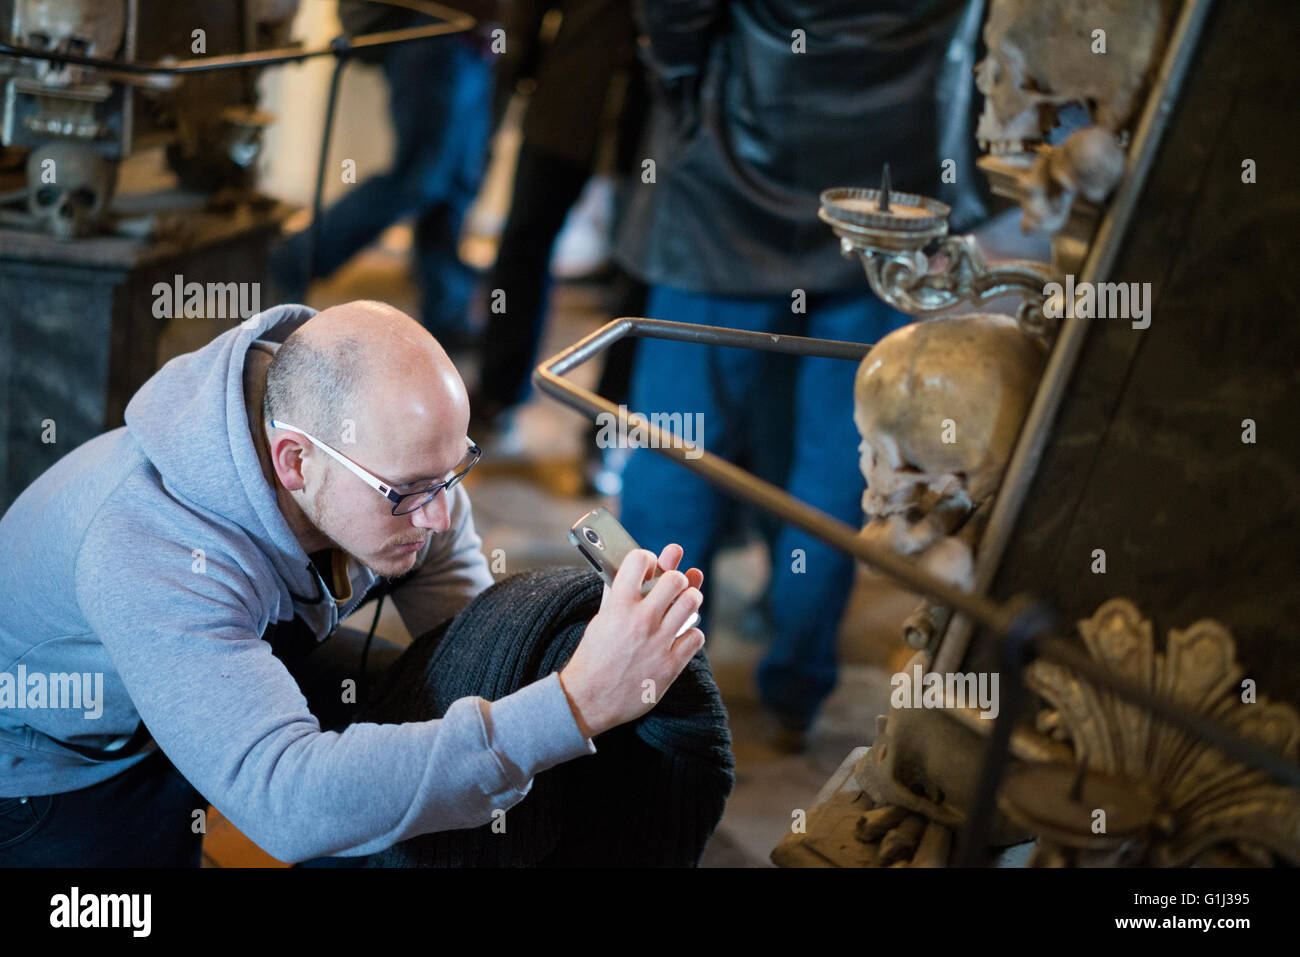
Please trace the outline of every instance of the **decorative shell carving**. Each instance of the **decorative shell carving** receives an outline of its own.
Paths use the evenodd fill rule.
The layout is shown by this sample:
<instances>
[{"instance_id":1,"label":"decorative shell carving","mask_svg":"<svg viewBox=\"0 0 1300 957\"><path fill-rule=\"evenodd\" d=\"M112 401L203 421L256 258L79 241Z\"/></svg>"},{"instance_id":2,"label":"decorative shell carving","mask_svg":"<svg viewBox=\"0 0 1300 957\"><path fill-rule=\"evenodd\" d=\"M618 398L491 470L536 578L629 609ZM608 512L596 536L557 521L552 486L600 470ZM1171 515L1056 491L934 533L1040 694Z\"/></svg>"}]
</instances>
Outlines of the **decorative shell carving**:
<instances>
[{"instance_id":1,"label":"decorative shell carving","mask_svg":"<svg viewBox=\"0 0 1300 957\"><path fill-rule=\"evenodd\" d=\"M1300 791L1276 783L1264 772L1245 767L1194 736L1085 682L1063 667L1040 661L1027 668L1026 681L1050 706L1038 716L1039 729L1069 743L1085 776L1102 783L1093 793L1149 793L1154 803L1141 810L1142 823L1132 831L1124 853L1112 860L1089 860L1089 855L1113 854L1115 838L1072 823L1040 838L1040 859L1060 863L1118 862L1159 866L1198 864L1300 862ZM1171 629L1163 654L1155 650L1152 625L1128 599L1118 598L1105 602L1091 618L1078 624L1090 656L1110 669L1219 721L1240 735L1295 761L1300 747L1300 716L1293 707L1263 698L1243 701L1234 639L1227 629L1213 620L1200 620L1185 630ZM1012 779L1002 802L1009 815L1022 821L1063 820L1059 793L1049 803L1050 788L1024 787L1017 790ZM1132 822L1137 801L1120 815Z\"/></svg>"}]
</instances>

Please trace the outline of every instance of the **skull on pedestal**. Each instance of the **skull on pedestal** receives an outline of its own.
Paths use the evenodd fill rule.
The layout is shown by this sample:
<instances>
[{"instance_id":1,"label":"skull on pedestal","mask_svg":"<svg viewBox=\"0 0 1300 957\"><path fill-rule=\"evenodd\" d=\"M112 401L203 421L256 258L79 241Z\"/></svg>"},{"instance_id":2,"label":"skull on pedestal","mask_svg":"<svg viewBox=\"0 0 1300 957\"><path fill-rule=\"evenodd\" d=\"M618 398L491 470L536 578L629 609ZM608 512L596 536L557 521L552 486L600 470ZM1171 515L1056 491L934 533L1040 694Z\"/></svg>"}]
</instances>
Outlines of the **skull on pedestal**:
<instances>
[{"instance_id":1,"label":"skull on pedestal","mask_svg":"<svg viewBox=\"0 0 1300 957\"><path fill-rule=\"evenodd\" d=\"M15 16L15 36L22 45L40 50L88 57L113 58L121 45L124 33L125 7L122 0L18 0ZM48 86L64 87L80 82L87 68L41 60L35 64L36 77Z\"/></svg>"},{"instance_id":2,"label":"skull on pedestal","mask_svg":"<svg viewBox=\"0 0 1300 957\"><path fill-rule=\"evenodd\" d=\"M45 231L64 239L89 235L96 231L112 196L116 169L115 164L87 146L78 143L58 141L44 144L32 150L27 159L27 174L29 209Z\"/></svg>"},{"instance_id":3,"label":"skull on pedestal","mask_svg":"<svg viewBox=\"0 0 1300 957\"><path fill-rule=\"evenodd\" d=\"M976 132L980 145L994 154L1019 154L1044 141L1057 124L1059 110L1072 103L1086 110L1092 125L1075 132L1059 147L1038 146L1035 160L1026 159L1026 171L1018 176L1026 193L1024 228L1057 231L1066 221L1074 195L1079 194L1093 202L1102 202L1123 174L1121 135L1134 115L1161 49L1171 7L1169 0L993 0L983 33L989 54L976 66L976 85L986 99Z\"/></svg>"},{"instance_id":4,"label":"skull on pedestal","mask_svg":"<svg viewBox=\"0 0 1300 957\"><path fill-rule=\"evenodd\" d=\"M890 333L873 346L860 365L855 382L855 422L862 437L860 466L868 487L863 497L866 537L906 555L914 555L926 570L961 588L972 588L974 549L980 529L975 514L993 500L1046 360L1042 347L1006 315L970 314L917 322ZM893 707L888 717L878 718L876 741L854 770L860 785L878 806L864 816L857 835L862 842L879 843L882 863L943 864L949 852L949 830L963 826L975 793L982 749L980 735L952 718L947 711ZM1008 843L1019 835L999 818L994 830L994 843ZM924 666L925 654L919 651L907 668Z\"/></svg>"},{"instance_id":5,"label":"skull on pedestal","mask_svg":"<svg viewBox=\"0 0 1300 957\"><path fill-rule=\"evenodd\" d=\"M918 555L927 569L961 588L971 586L974 529L967 527L973 513L993 498L1042 371L1044 350L1006 316L977 314L940 318L908 325L882 338L863 359L856 378L854 420L862 437L860 466L868 487L863 497L864 535L907 555Z\"/></svg>"}]
</instances>

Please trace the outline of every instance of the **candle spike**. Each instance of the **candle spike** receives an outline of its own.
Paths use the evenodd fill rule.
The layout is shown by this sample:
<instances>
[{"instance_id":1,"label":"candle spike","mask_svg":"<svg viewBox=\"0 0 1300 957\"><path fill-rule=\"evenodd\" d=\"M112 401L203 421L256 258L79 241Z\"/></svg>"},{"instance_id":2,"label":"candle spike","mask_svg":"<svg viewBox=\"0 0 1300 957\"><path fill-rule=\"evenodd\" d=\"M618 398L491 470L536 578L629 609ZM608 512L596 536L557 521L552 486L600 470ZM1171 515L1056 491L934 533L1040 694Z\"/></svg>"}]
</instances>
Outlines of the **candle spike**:
<instances>
[{"instance_id":1,"label":"candle spike","mask_svg":"<svg viewBox=\"0 0 1300 957\"><path fill-rule=\"evenodd\" d=\"M890 212L891 187L889 165L887 162L883 164L881 186L879 193L878 212Z\"/></svg>"}]
</instances>

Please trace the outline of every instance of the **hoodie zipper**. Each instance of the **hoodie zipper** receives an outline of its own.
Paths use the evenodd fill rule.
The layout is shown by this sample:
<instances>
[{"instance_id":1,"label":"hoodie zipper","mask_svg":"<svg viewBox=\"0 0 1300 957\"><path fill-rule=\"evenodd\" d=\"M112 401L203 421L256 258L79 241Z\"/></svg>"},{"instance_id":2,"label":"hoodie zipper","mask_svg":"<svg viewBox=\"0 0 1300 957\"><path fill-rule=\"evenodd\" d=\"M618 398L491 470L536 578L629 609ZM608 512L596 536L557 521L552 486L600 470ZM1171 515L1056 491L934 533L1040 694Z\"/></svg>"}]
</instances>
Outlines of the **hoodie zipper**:
<instances>
[{"instance_id":1,"label":"hoodie zipper","mask_svg":"<svg viewBox=\"0 0 1300 957\"><path fill-rule=\"evenodd\" d=\"M342 621L351 615L363 602L374 587L374 582L358 595L355 585L353 585L353 596L346 605L340 605L333 597L324 580L313 563L308 562L307 567L314 577L323 597L330 602L331 618L325 636L319 639L318 643L332 636L337 630Z\"/></svg>"}]
</instances>

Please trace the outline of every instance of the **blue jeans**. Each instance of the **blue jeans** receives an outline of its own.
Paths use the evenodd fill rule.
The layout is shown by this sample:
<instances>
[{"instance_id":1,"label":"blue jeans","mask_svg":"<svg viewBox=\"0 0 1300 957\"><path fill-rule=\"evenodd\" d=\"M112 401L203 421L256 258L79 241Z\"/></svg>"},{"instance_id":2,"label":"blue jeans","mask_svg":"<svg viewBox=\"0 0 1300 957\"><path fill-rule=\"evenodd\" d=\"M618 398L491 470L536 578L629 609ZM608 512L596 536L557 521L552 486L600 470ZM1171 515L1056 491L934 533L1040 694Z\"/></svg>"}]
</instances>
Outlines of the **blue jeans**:
<instances>
[{"instance_id":1,"label":"blue jeans","mask_svg":"<svg viewBox=\"0 0 1300 957\"><path fill-rule=\"evenodd\" d=\"M855 362L835 359L780 356L755 351L649 339L640 339L628 406L639 413L701 413L705 449L753 470L802 501L853 526L860 526L863 482L858 463L859 436L852 420ZM854 560L800 530L781 523L771 540L772 574L767 600L775 639L760 662L757 675L761 700L791 725L807 726L833 688L837 679L836 636L853 581ZM651 292L645 314L656 318L765 332L871 343L912 320L867 293L808 296L807 315L793 314L791 297L727 297L703 295L657 286ZM642 546L657 550L674 541L685 549L684 563L709 571L719 545L732 520L731 500L724 492L649 448L634 451L624 474L621 521ZM782 468L782 448L788 449L788 467Z\"/></svg>"},{"instance_id":2,"label":"blue jeans","mask_svg":"<svg viewBox=\"0 0 1300 957\"><path fill-rule=\"evenodd\" d=\"M203 834L194 832L194 811L207 809L208 802L159 750L126 770L98 784L76 791L16 798L0 798L0 868L31 867L200 867ZM334 636L314 649L295 669L297 680L323 730L340 730L352 720L358 706L342 703L339 690L344 677L360 678L360 660L365 634L343 627ZM366 661L366 673L371 681L396 662L403 649L376 636ZM366 858L352 858L320 858L298 865L306 867L361 867Z\"/></svg>"},{"instance_id":3,"label":"blue jeans","mask_svg":"<svg viewBox=\"0 0 1300 957\"><path fill-rule=\"evenodd\" d=\"M19 798L0 798L0 868L37 867L199 867L203 834L194 832L194 811L207 809L209 803L187 781L160 750L121 773L98 784L76 791Z\"/></svg>"},{"instance_id":4,"label":"blue jeans","mask_svg":"<svg viewBox=\"0 0 1300 957\"><path fill-rule=\"evenodd\" d=\"M390 90L390 113L396 141L392 168L354 187L322 213L317 246L309 270L306 263L307 231L293 235L272 254L272 266L285 294L300 299L309 279L331 274L394 223L408 215L416 215L413 255L422 297L422 322L432 333L461 329L475 281L474 273L458 259L457 246L463 218L476 195L484 172L491 120L492 68L489 59L453 36L399 44L387 51L383 63Z\"/></svg>"}]
</instances>

